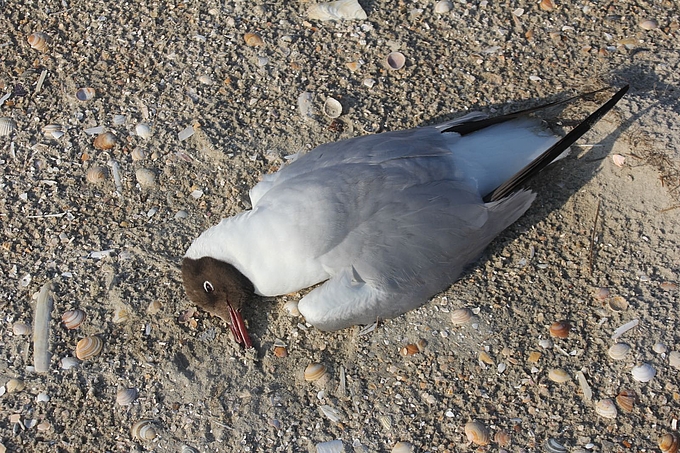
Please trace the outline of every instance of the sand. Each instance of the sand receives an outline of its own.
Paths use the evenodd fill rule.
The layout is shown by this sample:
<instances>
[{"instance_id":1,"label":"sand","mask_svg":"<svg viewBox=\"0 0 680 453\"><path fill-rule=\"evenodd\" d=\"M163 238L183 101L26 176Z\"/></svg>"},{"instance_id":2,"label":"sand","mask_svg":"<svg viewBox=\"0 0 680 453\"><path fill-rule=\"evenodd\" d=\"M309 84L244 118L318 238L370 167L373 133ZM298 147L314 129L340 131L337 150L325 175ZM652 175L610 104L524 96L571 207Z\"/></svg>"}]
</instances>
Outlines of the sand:
<instances>
[{"instance_id":1,"label":"sand","mask_svg":"<svg viewBox=\"0 0 680 453\"><path fill-rule=\"evenodd\" d=\"M533 2L455 1L450 12L436 15L433 2L360 1L369 19L330 23L307 19L307 2L200 2L4 2L0 19L0 98L0 116L14 119L17 128L0 139L0 302L3 306L0 333L0 441L8 451L174 451L315 452L317 444L337 439L345 452L389 452L401 440L418 452L543 451L551 439L569 451L658 451L658 437L675 430L680 413L680 371L670 363L671 351L680 351L678 332L680 112L678 108L679 61L677 4L671 1L560 2L549 12ZM262 175L277 170L292 155L343 138L434 123L476 110L499 114L611 85L631 84L631 93L562 159L531 184L540 195L530 211L500 236L458 282L420 308L362 334L359 327L333 333L320 332L282 308L303 294L257 301L244 312L256 348L245 351L233 342L227 324L193 308L183 292L178 264L193 238L220 219L249 208L248 190ZM22 323L33 326L37 292L51 281L55 305L49 327L50 371L34 371L32 335L22 335ZM615 397L626 388L638 395L632 411L605 418L596 411L596 401ZM102 352L66 370L61 360L74 355L77 341L94 334L104 342ZM564 132L597 106L600 98L582 101L561 112L557 131ZM607 355L616 328L635 319L640 323L620 337L632 350L618 362ZM469 444L463 427L475 419L490 431L490 447ZM313 361L329 370L325 384L305 382L302 372ZM114 132L116 140L111 150L95 149L91 127ZM65 329L60 316L70 308L85 311L85 320L76 330ZM147 441L132 438L131 426L147 418L158 434ZM344 113L334 121L321 113L327 96L340 100ZM651 364L657 374L646 384L632 379L633 366ZM392 51L401 51L407 59L402 70L386 70L383 59ZM550 338L549 325L564 319L572 326L567 339ZM468 306L475 316L462 326L451 323L451 311ZM51 37L43 51L31 48L26 38L36 31ZM129 405L116 404L117 391L135 387L139 396ZM301 116L297 98L310 92L313 111ZM570 380L559 384L547 378L551 369L563 368ZM246 32L259 33L264 45L250 48L243 39ZM95 98L80 102L75 94L80 87L94 87ZM88 169L104 167L103 182L88 182ZM406 357L399 350L422 339L427 345ZM593 392L588 399L575 376L580 370ZM62 124L63 135L44 135L44 125ZM277 343L286 344L287 358L273 355ZM148 139L136 133L140 122L151 127ZM616 153L626 158L621 168L611 160ZM113 165L121 178L116 187Z\"/></svg>"}]
</instances>

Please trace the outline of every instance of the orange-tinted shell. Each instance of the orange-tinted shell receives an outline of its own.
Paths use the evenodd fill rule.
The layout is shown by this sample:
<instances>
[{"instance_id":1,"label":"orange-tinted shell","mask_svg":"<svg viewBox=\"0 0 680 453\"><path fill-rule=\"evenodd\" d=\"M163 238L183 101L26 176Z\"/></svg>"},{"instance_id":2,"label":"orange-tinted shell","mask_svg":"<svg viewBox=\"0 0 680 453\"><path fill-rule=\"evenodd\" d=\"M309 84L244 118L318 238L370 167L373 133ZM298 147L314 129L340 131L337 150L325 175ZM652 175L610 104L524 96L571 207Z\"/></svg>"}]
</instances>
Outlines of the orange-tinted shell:
<instances>
[{"instance_id":1,"label":"orange-tinted shell","mask_svg":"<svg viewBox=\"0 0 680 453\"><path fill-rule=\"evenodd\" d=\"M555 3L551 0L542 0L539 4L540 9L544 11L551 11L555 9Z\"/></svg>"},{"instance_id":2,"label":"orange-tinted shell","mask_svg":"<svg viewBox=\"0 0 680 453\"><path fill-rule=\"evenodd\" d=\"M50 39L49 35L45 33L41 32L37 32L30 35L27 39L30 46L34 49L42 52L46 50L48 46Z\"/></svg>"},{"instance_id":3,"label":"orange-tinted shell","mask_svg":"<svg viewBox=\"0 0 680 453\"><path fill-rule=\"evenodd\" d=\"M62 321L64 325L67 329L75 329L79 327L83 322L85 318L85 314L82 310L74 309L75 310L70 310L66 312L62 315Z\"/></svg>"},{"instance_id":4,"label":"orange-tinted shell","mask_svg":"<svg viewBox=\"0 0 680 453\"><path fill-rule=\"evenodd\" d=\"M563 339L568 337L571 326L568 321L564 320L565 321L558 321L553 323L550 327L550 336L557 338L563 338Z\"/></svg>"},{"instance_id":5,"label":"orange-tinted shell","mask_svg":"<svg viewBox=\"0 0 680 453\"><path fill-rule=\"evenodd\" d=\"M251 32L244 34L244 40L246 44L247 45L251 47L259 47L264 45L264 42L260 35L256 33Z\"/></svg>"},{"instance_id":6,"label":"orange-tinted shell","mask_svg":"<svg viewBox=\"0 0 680 453\"><path fill-rule=\"evenodd\" d=\"M94 140L93 144L95 148L102 150L107 150L113 148L116 142L116 138L114 134L110 132L106 132L97 136Z\"/></svg>"},{"instance_id":7,"label":"orange-tinted shell","mask_svg":"<svg viewBox=\"0 0 680 453\"><path fill-rule=\"evenodd\" d=\"M75 352L77 358L81 360L87 360L92 358L97 355L102 351L103 347L103 342L100 337L94 336L86 337L80 340L77 344Z\"/></svg>"},{"instance_id":8,"label":"orange-tinted shell","mask_svg":"<svg viewBox=\"0 0 680 453\"><path fill-rule=\"evenodd\" d=\"M494 441L497 443L499 447L507 447L511 445L511 441L512 439L510 433L504 430L499 430L494 436Z\"/></svg>"},{"instance_id":9,"label":"orange-tinted shell","mask_svg":"<svg viewBox=\"0 0 680 453\"><path fill-rule=\"evenodd\" d=\"M680 447L680 436L675 432L671 432L665 434L659 438L658 444L660 449L663 453L676 453Z\"/></svg>"},{"instance_id":10,"label":"orange-tinted shell","mask_svg":"<svg viewBox=\"0 0 680 453\"><path fill-rule=\"evenodd\" d=\"M620 391L616 398L616 401L619 407L625 412L631 412L637 399L636 393L633 390L625 389Z\"/></svg>"}]
</instances>

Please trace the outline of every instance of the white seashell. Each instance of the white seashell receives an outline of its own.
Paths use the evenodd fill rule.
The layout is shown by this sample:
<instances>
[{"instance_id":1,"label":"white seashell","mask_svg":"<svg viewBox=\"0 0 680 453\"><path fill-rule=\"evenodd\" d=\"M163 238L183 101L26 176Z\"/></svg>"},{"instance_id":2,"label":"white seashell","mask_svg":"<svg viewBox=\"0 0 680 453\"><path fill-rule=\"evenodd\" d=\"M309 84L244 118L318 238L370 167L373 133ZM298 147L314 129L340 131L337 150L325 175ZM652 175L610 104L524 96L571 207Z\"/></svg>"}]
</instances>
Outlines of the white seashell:
<instances>
[{"instance_id":1,"label":"white seashell","mask_svg":"<svg viewBox=\"0 0 680 453\"><path fill-rule=\"evenodd\" d=\"M668 348L664 343L658 342L653 345L653 351L658 354L663 354L667 352L668 350Z\"/></svg>"},{"instance_id":2,"label":"white seashell","mask_svg":"<svg viewBox=\"0 0 680 453\"><path fill-rule=\"evenodd\" d=\"M30 335L32 331L31 327L27 324L22 322L15 322L12 327L14 335Z\"/></svg>"},{"instance_id":3,"label":"white seashell","mask_svg":"<svg viewBox=\"0 0 680 453\"><path fill-rule=\"evenodd\" d=\"M652 30L658 28L659 25L657 21L653 19L648 19L640 22L639 25L642 29L647 30Z\"/></svg>"},{"instance_id":4,"label":"white seashell","mask_svg":"<svg viewBox=\"0 0 680 453\"><path fill-rule=\"evenodd\" d=\"M611 339L615 341L621 336L625 333L639 325L639 321L638 319L634 319L623 325L617 328L614 332L611 337Z\"/></svg>"},{"instance_id":5,"label":"white seashell","mask_svg":"<svg viewBox=\"0 0 680 453\"><path fill-rule=\"evenodd\" d=\"M79 88L76 92L76 98L80 101L88 101L94 98L96 94L96 90L94 88L86 87L82 87L84 88Z\"/></svg>"},{"instance_id":6,"label":"white seashell","mask_svg":"<svg viewBox=\"0 0 680 453\"><path fill-rule=\"evenodd\" d=\"M646 363L642 363L641 365L636 366L632 368L631 372L634 379L640 382L648 382L655 377L656 371L652 366Z\"/></svg>"},{"instance_id":7,"label":"white seashell","mask_svg":"<svg viewBox=\"0 0 680 453\"><path fill-rule=\"evenodd\" d=\"M453 8L453 3L449 0L441 0L435 4L434 11L438 14L444 14L450 12Z\"/></svg>"},{"instance_id":8,"label":"white seashell","mask_svg":"<svg viewBox=\"0 0 680 453\"><path fill-rule=\"evenodd\" d=\"M557 368L558 369L550 369L548 373L548 378L554 382L559 383L563 383L567 382L571 380L571 376L565 370Z\"/></svg>"},{"instance_id":9,"label":"white seashell","mask_svg":"<svg viewBox=\"0 0 680 453\"><path fill-rule=\"evenodd\" d=\"M467 323L472 319L473 313L469 308L459 308L452 311L450 317L451 315L451 320L454 325L459 325Z\"/></svg>"},{"instance_id":10,"label":"white seashell","mask_svg":"<svg viewBox=\"0 0 680 453\"><path fill-rule=\"evenodd\" d=\"M341 440L333 440L331 441L323 442L316 445L316 449L317 453L344 453L345 451L343 443Z\"/></svg>"},{"instance_id":11,"label":"white seashell","mask_svg":"<svg viewBox=\"0 0 680 453\"><path fill-rule=\"evenodd\" d=\"M607 418L614 419L617 415L617 411L616 406L613 400L609 398L604 399L600 400L596 403L595 408L596 413L602 417Z\"/></svg>"},{"instance_id":12,"label":"white seashell","mask_svg":"<svg viewBox=\"0 0 680 453\"><path fill-rule=\"evenodd\" d=\"M375 84L376 83L375 79L371 78L365 78L362 83L365 87L370 88L372 88Z\"/></svg>"},{"instance_id":13,"label":"white seashell","mask_svg":"<svg viewBox=\"0 0 680 453\"><path fill-rule=\"evenodd\" d=\"M77 358L73 357L65 357L60 360L60 365L62 369L67 370L76 367L80 364L80 362Z\"/></svg>"},{"instance_id":14,"label":"white seashell","mask_svg":"<svg viewBox=\"0 0 680 453\"><path fill-rule=\"evenodd\" d=\"M608 348L608 353L611 358L615 360L623 360L628 353L632 349L629 345L625 343L617 343Z\"/></svg>"},{"instance_id":15,"label":"white seashell","mask_svg":"<svg viewBox=\"0 0 680 453\"><path fill-rule=\"evenodd\" d=\"M124 115L120 114L116 114L113 118L113 124L118 126L119 125L123 125L127 121L127 117Z\"/></svg>"},{"instance_id":16,"label":"white seashell","mask_svg":"<svg viewBox=\"0 0 680 453\"><path fill-rule=\"evenodd\" d=\"M198 81L206 85L212 85L214 82L210 76L205 74L198 76Z\"/></svg>"},{"instance_id":17,"label":"white seashell","mask_svg":"<svg viewBox=\"0 0 680 453\"><path fill-rule=\"evenodd\" d=\"M284 304L284 310L291 316L295 317L300 316L300 312L298 308L298 302L296 301L289 301Z\"/></svg>"},{"instance_id":18,"label":"white seashell","mask_svg":"<svg viewBox=\"0 0 680 453\"><path fill-rule=\"evenodd\" d=\"M363 20L367 19L367 15L357 0L340 0L336 1L326 2L311 5L308 11L308 19L325 21L328 20L350 20L354 19Z\"/></svg>"},{"instance_id":19,"label":"white seashell","mask_svg":"<svg viewBox=\"0 0 680 453\"><path fill-rule=\"evenodd\" d=\"M140 168L136 170L135 175L138 182L142 188L150 188L155 186L156 182L156 175L152 170L144 168Z\"/></svg>"},{"instance_id":20,"label":"white seashell","mask_svg":"<svg viewBox=\"0 0 680 453\"><path fill-rule=\"evenodd\" d=\"M117 404L124 406L125 405L129 405L136 400L137 396L138 396L138 392L136 388L123 388L118 390L116 396L116 400Z\"/></svg>"},{"instance_id":21,"label":"white seashell","mask_svg":"<svg viewBox=\"0 0 680 453\"><path fill-rule=\"evenodd\" d=\"M62 321L64 325L67 329L75 329L79 327L83 322L85 318L85 314L82 310L76 309L74 310L70 310L66 312L62 315Z\"/></svg>"},{"instance_id":22,"label":"white seashell","mask_svg":"<svg viewBox=\"0 0 680 453\"><path fill-rule=\"evenodd\" d=\"M338 118L342 113L343 109L341 103L332 97L328 97L324 104L323 110L325 115L331 118Z\"/></svg>"},{"instance_id":23,"label":"white seashell","mask_svg":"<svg viewBox=\"0 0 680 453\"><path fill-rule=\"evenodd\" d=\"M16 122L10 118L5 117L1 117L3 118L0 118L0 136L7 136L11 134L15 129L16 127Z\"/></svg>"},{"instance_id":24,"label":"white seashell","mask_svg":"<svg viewBox=\"0 0 680 453\"><path fill-rule=\"evenodd\" d=\"M554 438L550 438L545 442L544 447L544 451L547 453L567 453L567 448Z\"/></svg>"},{"instance_id":25,"label":"white seashell","mask_svg":"<svg viewBox=\"0 0 680 453\"><path fill-rule=\"evenodd\" d=\"M467 423L464 428L465 433L468 440L473 443L480 446L487 446L490 442L490 434L488 429L485 425L480 422L476 421L472 421Z\"/></svg>"},{"instance_id":26,"label":"white seashell","mask_svg":"<svg viewBox=\"0 0 680 453\"><path fill-rule=\"evenodd\" d=\"M311 118L314 114L313 102L313 98L312 93L306 91L301 93L298 97L298 108L300 115L303 119Z\"/></svg>"},{"instance_id":27,"label":"white seashell","mask_svg":"<svg viewBox=\"0 0 680 453\"><path fill-rule=\"evenodd\" d=\"M615 154L613 155L612 156L612 160L615 165L619 167L623 167L625 163L625 157L619 154Z\"/></svg>"},{"instance_id":28,"label":"white seashell","mask_svg":"<svg viewBox=\"0 0 680 453\"><path fill-rule=\"evenodd\" d=\"M44 126L42 130L45 137L49 139L54 138L52 139L57 139L63 136L64 134L62 125L56 124L50 124Z\"/></svg>"},{"instance_id":29,"label":"white seashell","mask_svg":"<svg viewBox=\"0 0 680 453\"><path fill-rule=\"evenodd\" d=\"M77 343L75 351L76 357L81 360L87 360L93 358L101 352L103 348L103 340L97 336L90 336L82 339Z\"/></svg>"},{"instance_id":30,"label":"white seashell","mask_svg":"<svg viewBox=\"0 0 680 453\"><path fill-rule=\"evenodd\" d=\"M137 136L142 137L140 138L146 139L150 138L152 135L152 131L149 125L148 125L144 123L138 123L135 129Z\"/></svg>"},{"instance_id":31,"label":"white seashell","mask_svg":"<svg viewBox=\"0 0 680 453\"><path fill-rule=\"evenodd\" d=\"M131 157L133 161L138 161L142 160L146 158L146 152L142 149L139 147L137 147L133 149L131 153Z\"/></svg>"},{"instance_id":32,"label":"white seashell","mask_svg":"<svg viewBox=\"0 0 680 453\"><path fill-rule=\"evenodd\" d=\"M676 351L671 351L668 356L669 360L669 365L677 369L680 369L680 352Z\"/></svg>"},{"instance_id":33,"label":"white seashell","mask_svg":"<svg viewBox=\"0 0 680 453\"><path fill-rule=\"evenodd\" d=\"M50 396L45 392L40 392L36 397L36 402L49 402L50 400Z\"/></svg>"},{"instance_id":34,"label":"white seashell","mask_svg":"<svg viewBox=\"0 0 680 453\"><path fill-rule=\"evenodd\" d=\"M146 441L153 440L157 436L157 432L154 421L149 419L145 419L137 422L131 427L131 434L134 439L142 441Z\"/></svg>"},{"instance_id":35,"label":"white seashell","mask_svg":"<svg viewBox=\"0 0 680 453\"><path fill-rule=\"evenodd\" d=\"M403 68L406 62L406 58L403 53L394 51L388 54L385 60L386 67L392 70L399 70Z\"/></svg>"},{"instance_id":36,"label":"white seashell","mask_svg":"<svg viewBox=\"0 0 680 453\"><path fill-rule=\"evenodd\" d=\"M51 359L51 354L49 350L50 323L52 308L53 310L54 298L52 292L52 284L49 282L43 285L37 299L34 315L33 348L35 371L40 373L49 371Z\"/></svg>"},{"instance_id":37,"label":"white seashell","mask_svg":"<svg viewBox=\"0 0 680 453\"><path fill-rule=\"evenodd\" d=\"M328 405L319 406L320 411L330 420L335 423L340 422L344 417L343 413L337 409L332 407Z\"/></svg>"},{"instance_id":38,"label":"white seashell","mask_svg":"<svg viewBox=\"0 0 680 453\"><path fill-rule=\"evenodd\" d=\"M195 130L193 126L189 126L184 129L178 133L178 137L179 141L183 141L189 138L194 135L195 131Z\"/></svg>"},{"instance_id":39,"label":"white seashell","mask_svg":"<svg viewBox=\"0 0 680 453\"><path fill-rule=\"evenodd\" d=\"M391 451L391 453L414 453L415 451L415 447L411 444L412 443L399 441L393 447Z\"/></svg>"},{"instance_id":40,"label":"white seashell","mask_svg":"<svg viewBox=\"0 0 680 453\"><path fill-rule=\"evenodd\" d=\"M86 173L86 180L91 183L96 184L100 183L106 180L108 175L108 171L106 167L100 166L95 166L88 169Z\"/></svg>"}]
</instances>

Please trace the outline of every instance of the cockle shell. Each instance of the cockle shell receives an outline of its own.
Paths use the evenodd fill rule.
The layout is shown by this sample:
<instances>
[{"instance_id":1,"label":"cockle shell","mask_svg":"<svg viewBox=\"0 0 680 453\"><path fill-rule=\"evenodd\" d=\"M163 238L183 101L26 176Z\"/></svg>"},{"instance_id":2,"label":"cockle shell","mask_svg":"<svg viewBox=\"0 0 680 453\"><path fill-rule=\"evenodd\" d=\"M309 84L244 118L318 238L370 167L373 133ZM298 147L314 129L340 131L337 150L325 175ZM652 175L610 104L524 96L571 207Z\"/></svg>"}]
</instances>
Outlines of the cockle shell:
<instances>
[{"instance_id":1,"label":"cockle shell","mask_svg":"<svg viewBox=\"0 0 680 453\"><path fill-rule=\"evenodd\" d=\"M473 316L473 312L468 308L459 308L451 311L451 320L453 324L458 325L464 324L469 322Z\"/></svg>"},{"instance_id":2,"label":"cockle shell","mask_svg":"<svg viewBox=\"0 0 680 453\"><path fill-rule=\"evenodd\" d=\"M156 177L155 173L151 170L146 168L138 168L135 173L136 178L139 184L143 188L150 188L155 186L156 182Z\"/></svg>"},{"instance_id":3,"label":"cockle shell","mask_svg":"<svg viewBox=\"0 0 680 453\"><path fill-rule=\"evenodd\" d=\"M28 36L27 40L30 46L34 49L43 52L47 50L50 40L50 36L43 32L35 32Z\"/></svg>"},{"instance_id":4,"label":"cockle shell","mask_svg":"<svg viewBox=\"0 0 680 453\"><path fill-rule=\"evenodd\" d=\"M128 405L132 404L137 397L138 396L138 392L136 388L122 388L117 391L116 400L117 404L122 405Z\"/></svg>"},{"instance_id":5,"label":"cockle shell","mask_svg":"<svg viewBox=\"0 0 680 453\"><path fill-rule=\"evenodd\" d=\"M659 438L658 445L662 453L677 453L680 447L680 435L676 432L671 432L663 435Z\"/></svg>"},{"instance_id":6,"label":"cockle shell","mask_svg":"<svg viewBox=\"0 0 680 453\"><path fill-rule=\"evenodd\" d=\"M15 322L12 327L12 328L14 335L19 335L17 336L26 335L30 335L32 332L31 326L26 323L22 322Z\"/></svg>"},{"instance_id":7,"label":"cockle shell","mask_svg":"<svg viewBox=\"0 0 680 453\"><path fill-rule=\"evenodd\" d=\"M247 45L251 47L259 47L264 45L264 42L260 35L256 33L251 32L244 34L244 40L246 44Z\"/></svg>"},{"instance_id":8,"label":"cockle shell","mask_svg":"<svg viewBox=\"0 0 680 453\"><path fill-rule=\"evenodd\" d=\"M668 348L664 343L660 342L656 342L653 346L652 348L655 353L660 354L665 354L668 350Z\"/></svg>"},{"instance_id":9,"label":"cockle shell","mask_svg":"<svg viewBox=\"0 0 680 453\"><path fill-rule=\"evenodd\" d=\"M625 357L631 349L629 345L625 343L616 343L608 349L608 354L612 359L617 360L621 360L625 358Z\"/></svg>"},{"instance_id":10,"label":"cockle shell","mask_svg":"<svg viewBox=\"0 0 680 453\"><path fill-rule=\"evenodd\" d=\"M311 5L308 11L308 19L325 21L330 20L350 20L354 19L363 20L367 19L367 15L357 0L340 0L336 1L326 2Z\"/></svg>"},{"instance_id":11,"label":"cockle shell","mask_svg":"<svg viewBox=\"0 0 680 453\"><path fill-rule=\"evenodd\" d=\"M392 70L399 70L403 68L406 62L406 58L403 53L395 51L388 54L385 60L386 67Z\"/></svg>"},{"instance_id":12,"label":"cockle shell","mask_svg":"<svg viewBox=\"0 0 680 453\"><path fill-rule=\"evenodd\" d=\"M554 438L549 438L544 445L544 449L546 453L567 453L567 448Z\"/></svg>"},{"instance_id":13,"label":"cockle shell","mask_svg":"<svg viewBox=\"0 0 680 453\"><path fill-rule=\"evenodd\" d=\"M0 136L7 136L11 134L14 130L16 127L16 123L13 119L5 117L1 117L3 118L0 118Z\"/></svg>"},{"instance_id":14,"label":"cockle shell","mask_svg":"<svg viewBox=\"0 0 680 453\"><path fill-rule=\"evenodd\" d=\"M399 441L393 447L391 451L391 453L414 453L415 451L414 445L410 444L412 443Z\"/></svg>"},{"instance_id":15,"label":"cockle shell","mask_svg":"<svg viewBox=\"0 0 680 453\"><path fill-rule=\"evenodd\" d=\"M75 351L76 357L81 360L87 360L93 358L101 352L103 348L103 340L97 336L90 336L82 339L77 343Z\"/></svg>"},{"instance_id":16,"label":"cockle shell","mask_svg":"<svg viewBox=\"0 0 680 453\"><path fill-rule=\"evenodd\" d=\"M453 8L453 3L449 0L440 0L440 1L436 3L434 9L435 13L440 14L444 14L450 12Z\"/></svg>"},{"instance_id":17,"label":"cockle shell","mask_svg":"<svg viewBox=\"0 0 680 453\"><path fill-rule=\"evenodd\" d=\"M551 0L541 0L539 4L540 9L544 11L551 11L555 9L555 3Z\"/></svg>"},{"instance_id":18,"label":"cockle shell","mask_svg":"<svg viewBox=\"0 0 680 453\"><path fill-rule=\"evenodd\" d=\"M131 428L131 434L134 439L142 441L148 441L152 440L157 436L157 432L154 420L148 419L144 419L135 423Z\"/></svg>"},{"instance_id":19,"label":"cockle shell","mask_svg":"<svg viewBox=\"0 0 680 453\"><path fill-rule=\"evenodd\" d=\"M83 88L79 88L76 92L76 98L80 101L86 101L90 100L94 98L96 94L96 90L94 88L88 87L81 87Z\"/></svg>"},{"instance_id":20,"label":"cockle shell","mask_svg":"<svg viewBox=\"0 0 680 453\"><path fill-rule=\"evenodd\" d=\"M324 382L329 378L327 369L324 364L316 363L310 363L306 368L304 372L304 379L309 382L315 382L322 383Z\"/></svg>"},{"instance_id":21,"label":"cockle shell","mask_svg":"<svg viewBox=\"0 0 680 453\"><path fill-rule=\"evenodd\" d=\"M88 182L95 184L100 183L106 180L108 175L108 171L106 167L99 166L95 166L88 169L86 173L86 178Z\"/></svg>"},{"instance_id":22,"label":"cockle shell","mask_svg":"<svg viewBox=\"0 0 680 453\"><path fill-rule=\"evenodd\" d=\"M93 142L93 146L97 149L102 150L106 150L110 149L114 147L116 142L116 138L114 134L110 132L105 133L101 134L96 137Z\"/></svg>"},{"instance_id":23,"label":"cockle shell","mask_svg":"<svg viewBox=\"0 0 680 453\"><path fill-rule=\"evenodd\" d=\"M64 325L67 329L75 329L79 327L83 322L85 318L85 312L79 309L70 310L65 312L62 316L62 321Z\"/></svg>"},{"instance_id":24,"label":"cockle shell","mask_svg":"<svg viewBox=\"0 0 680 453\"><path fill-rule=\"evenodd\" d=\"M648 382L655 377L656 371L650 364L646 363L642 363L641 365L636 366L632 368L631 373L634 379L640 382Z\"/></svg>"},{"instance_id":25,"label":"cockle shell","mask_svg":"<svg viewBox=\"0 0 680 453\"><path fill-rule=\"evenodd\" d=\"M5 385L7 392L10 394L19 392L25 389L25 384L22 379L12 378Z\"/></svg>"},{"instance_id":26,"label":"cockle shell","mask_svg":"<svg viewBox=\"0 0 680 453\"><path fill-rule=\"evenodd\" d=\"M338 118L342 113L343 108L340 102L332 97L328 97L324 104L323 111L325 115L331 118Z\"/></svg>"},{"instance_id":27,"label":"cockle shell","mask_svg":"<svg viewBox=\"0 0 680 453\"><path fill-rule=\"evenodd\" d=\"M152 131L150 126L144 123L138 123L135 129L136 135L144 139L149 139L152 135Z\"/></svg>"},{"instance_id":28,"label":"cockle shell","mask_svg":"<svg viewBox=\"0 0 680 453\"><path fill-rule=\"evenodd\" d=\"M636 393L632 390L625 389L620 391L616 397L616 401L621 409L625 412L631 412L637 399Z\"/></svg>"},{"instance_id":29,"label":"cockle shell","mask_svg":"<svg viewBox=\"0 0 680 453\"><path fill-rule=\"evenodd\" d=\"M138 161L142 160L146 158L146 153L141 147L137 147L132 150L131 154L130 154L133 161Z\"/></svg>"},{"instance_id":30,"label":"cockle shell","mask_svg":"<svg viewBox=\"0 0 680 453\"><path fill-rule=\"evenodd\" d=\"M609 398L605 398L598 401L595 406L595 410L597 414L603 417L613 419L617 417L617 411L616 406L613 400Z\"/></svg>"},{"instance_id":31,"label":"cockle shell","mask_svg":"<svg viewBox=\"0 0 680 453\"><path fill-rule=\"evenodd\" d=\"M483 423L477 421L473 421L467 423L464 428L465 433L468 440L469 441L477 445L484 446L488 445L490 441L490 435L489 431Z\"/></svg>"},{"instance_id":32,"label":"cockle shell","mask_svg":"<svg viewBox=\"0 0 680 453\"><path fill-rule=\"evenodd\" d=\"M549 331L551 336L557 338L563 338L561 339L567 338L571 329L571 326L569 322L565 320L555 322L550 326Z\"/></svg>"},{"instance_id":33,"label":"cockle shell","mask_svg":"<svg viewBox=\"0 0 680 453\"><path fill-rule=\"evenodd\" d=\"M563 369L556 368L554 369L550 369L548 373L548 378L554 382L559 383L563 383L567 382L571 380L571 376Z\"/></svg>"}]
</instances>

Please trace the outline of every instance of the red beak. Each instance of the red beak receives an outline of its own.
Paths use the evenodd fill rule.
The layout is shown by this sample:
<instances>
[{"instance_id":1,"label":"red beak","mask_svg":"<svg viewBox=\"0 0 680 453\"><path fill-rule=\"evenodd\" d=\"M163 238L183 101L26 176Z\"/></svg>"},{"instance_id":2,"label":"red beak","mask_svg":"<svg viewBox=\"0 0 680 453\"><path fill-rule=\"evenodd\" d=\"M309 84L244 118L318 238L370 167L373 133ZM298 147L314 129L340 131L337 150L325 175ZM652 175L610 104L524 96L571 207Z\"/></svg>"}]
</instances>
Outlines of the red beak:
<instances>
[{"instance_id":1,"label":"red beak","mask_svg":"<svg viewBox=\"0 0 680 453\"><path fill-rule=\"evenodd\" d=\"M230 323L230 328L235 339L239 344L243 344L246 349L252 348L252 344L250 339L241 313L229 305Z\"/></svg>"}]
</instances>

